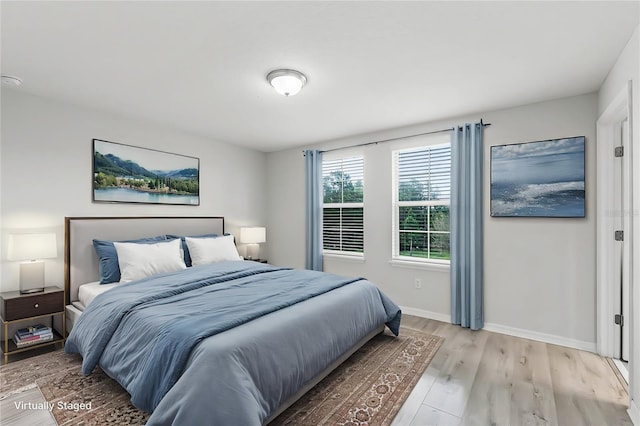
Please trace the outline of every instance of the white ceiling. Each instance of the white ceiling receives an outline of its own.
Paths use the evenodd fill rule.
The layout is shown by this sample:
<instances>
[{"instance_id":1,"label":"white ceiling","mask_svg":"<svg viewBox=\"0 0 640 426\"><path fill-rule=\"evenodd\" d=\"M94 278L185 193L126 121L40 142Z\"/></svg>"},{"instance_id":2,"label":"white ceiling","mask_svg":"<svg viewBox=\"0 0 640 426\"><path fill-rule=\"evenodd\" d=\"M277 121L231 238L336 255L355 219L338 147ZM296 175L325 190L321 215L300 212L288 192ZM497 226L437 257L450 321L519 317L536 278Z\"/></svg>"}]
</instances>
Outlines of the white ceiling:
<instances>
[{"instance_id":1,"label":"white ceiling","mask_svg":"<svg viewBox=\"0 0 640 426\"><path fill-rule=\"evenodd\" d=\"M397 1L355 2L302 1L298 2L1 2L1 72L21 77L25 82L18 90L161 123L226 142L268 152L346 136L596 91L639 23L639 1L503 2L401 2ZM295 68L308 75L308 83L299 95L289 98L278 95L265 80L266 73L277 68Z\"/></svg>"}]
</instances>

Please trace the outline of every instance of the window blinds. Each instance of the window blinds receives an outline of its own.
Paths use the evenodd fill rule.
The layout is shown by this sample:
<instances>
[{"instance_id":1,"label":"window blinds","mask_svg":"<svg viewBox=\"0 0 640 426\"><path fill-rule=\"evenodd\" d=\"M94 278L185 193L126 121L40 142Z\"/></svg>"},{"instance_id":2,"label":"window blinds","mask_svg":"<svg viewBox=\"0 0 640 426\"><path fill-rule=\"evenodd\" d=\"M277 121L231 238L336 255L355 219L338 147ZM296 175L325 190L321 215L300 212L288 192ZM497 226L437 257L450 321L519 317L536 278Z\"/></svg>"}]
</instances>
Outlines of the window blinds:
<instances>
[{"instance_id":1,"label":"window blinds","mask_svg":"<svg viewBox=\"0 0 640 426\"><path fill-rule=\"evenodd\" d=\"M332 160L324 160L323 165L323 247L325 251L349 254L362 254L364 250L364 157L351 157Z\"/></svg>"}]
</instances>

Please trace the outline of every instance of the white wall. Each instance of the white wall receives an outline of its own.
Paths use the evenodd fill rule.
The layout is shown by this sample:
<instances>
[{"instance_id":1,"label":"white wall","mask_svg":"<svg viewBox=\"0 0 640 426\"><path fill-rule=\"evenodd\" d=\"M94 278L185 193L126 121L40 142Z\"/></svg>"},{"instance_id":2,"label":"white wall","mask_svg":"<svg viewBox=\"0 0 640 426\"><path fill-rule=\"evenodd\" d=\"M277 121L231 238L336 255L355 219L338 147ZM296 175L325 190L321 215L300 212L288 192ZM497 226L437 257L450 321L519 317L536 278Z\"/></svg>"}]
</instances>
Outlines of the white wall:
<instances>
[{"instance_id":1,"label":"white wall","mask_svg":"<svg viewBox=\"0 0 640 426\"><path fill-rule=\"evenodd\" d=\"M481 118L493 125L485 129L485 211L484 218L485 240L485 319L488 328L589 349L595 349L595 295L596 287L595 254L595 127L597 112L597 95L591 94L486 113L472 117L463 117L319 144L313 147L324 149L439 129ZM582 135L586 136L586 161L587 217L582 219L490 218L489 213L489 146ZM390 266L391 246L391 151L396 143L386 143L365 147L365 261L361 263L332 258L325 259L325 271L369 278L399 304L410 309L404 311L449 321L450 312L449 272ZM304 164L301 148L268 154L268 229L273 236L270 240L270 260L276 264L304 267ZM422 278L422 289L414 289L414 278Z\"/></svg>"},{"instance_id":2,"label":"white wall","mask_svg":"<svg viewBox=\"0 0 640 426\"><path fill-rule=\"evenodd\" d=\"M632 312L630 324L631 343L630 352L630 414L635 424L640 426L640 118L640 27L639 25L604 82L599 92L598 106L598 115L602 114L615 97L619 93L626 87L628 81L632 80L632 115L631 119L632 131L631 151L632 159L633 205L632 211L633 221L632 260L633 258L631 293Z\"/></svg>"},{"instance_id":3,"label":"white wall","mask_svg":"<svg viewBox=\"0 0 640 426\"><path fill-rule=\"evenodd\" d=\"M595 130L597 99L594 93L485 114L486 120L495 124L486 131L486 145L498 145L521 141L542 140L570 136L586 136L586 219L556 219L542 218L520 219L491 218L488 213L489 177L489 147L485 146L485 318L489 325L503 326L541 333L540 339L554 341L551 336L561 337L560 343L591 350L595 349L596 310L595 306L596 278L595 262L596 220L596 143Z\"/></svg>"},{"instance_id":4,"label":"white wall","mask_svg":"<svg viewBox=\"0 0 640 426\"><path fill-rule=\"evenodd\" d=\"M46 283L63 285L63 237L65 216L110 216L133 215L162 216L184 215L195 216L225 216L226 231L236 233L241 225L266 225L266 213L263 207L266 203L266 157L264 153L229 145L166 127L156 123L137 121L3 88L2 93L1 164L1 203L2 249L6 250L7 235L14 231L36 229L57 232L59 259L46 261ZM182 206L92 203L92 142L92 138L151 148L200 158L200 206ZM6 261L3 256L0 290L4 291L18 288L18 263Z\"/></svg>"}]
</instances>

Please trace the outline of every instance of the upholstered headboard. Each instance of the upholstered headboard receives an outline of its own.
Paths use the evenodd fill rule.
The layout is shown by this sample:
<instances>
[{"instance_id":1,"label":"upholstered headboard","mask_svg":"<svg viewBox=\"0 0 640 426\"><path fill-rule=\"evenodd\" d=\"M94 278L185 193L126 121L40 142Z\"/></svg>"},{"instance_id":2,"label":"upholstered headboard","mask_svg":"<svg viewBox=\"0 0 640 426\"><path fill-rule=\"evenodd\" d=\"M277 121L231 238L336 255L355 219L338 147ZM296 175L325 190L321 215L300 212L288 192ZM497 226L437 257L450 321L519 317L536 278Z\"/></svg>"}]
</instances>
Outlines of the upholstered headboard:
<instances>
[{"instance_id":1,"label":"upholstered headboard","mask_svg":"<svg viewBox=\"0 0 640 426\"><path fill-rule=\"evenodd\" d=\"M85 283L99 281L99 263L93 247L92 239L113 240L127 240L166 234L183 235L195 235L215 233L220 235L224 234L224 217L65 217L65 304L78 299L78 287Z\"/></svg>"}]
</instances>

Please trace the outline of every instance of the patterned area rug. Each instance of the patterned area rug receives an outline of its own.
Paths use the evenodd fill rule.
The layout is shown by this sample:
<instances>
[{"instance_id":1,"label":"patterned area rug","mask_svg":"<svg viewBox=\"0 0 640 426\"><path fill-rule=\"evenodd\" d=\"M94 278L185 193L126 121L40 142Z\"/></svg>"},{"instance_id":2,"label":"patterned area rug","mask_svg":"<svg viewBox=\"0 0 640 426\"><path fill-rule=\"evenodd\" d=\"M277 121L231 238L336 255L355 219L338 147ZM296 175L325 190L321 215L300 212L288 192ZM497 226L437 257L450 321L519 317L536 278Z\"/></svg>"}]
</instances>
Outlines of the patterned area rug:
<instances>
[{"instance_id":1,"label":"patterned area rug","mask_svg":"<svg viewBox=\"0 0 640 426\"><path fill-rule=\"evenodd\" d=\"M400 337L396 338L387 333L376 336L292 406L270 424L276 425L389 425L395 416L442 343L442 338L409 330L402 328ZM81 357L57 351L16 362L0 367L0 403L10 395L14 398L23 389L31 389L33 383L37 384L59 425L143 425L150 415L131 406L128 395L118 384L99 369L87 378L81 375ZM3 416L10 414L6 410L18 410L12 405L2 406Z\"/></svg>"}]
</instances>

